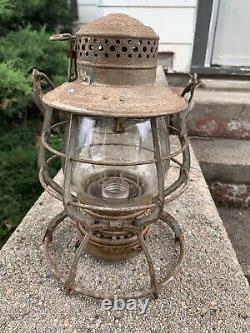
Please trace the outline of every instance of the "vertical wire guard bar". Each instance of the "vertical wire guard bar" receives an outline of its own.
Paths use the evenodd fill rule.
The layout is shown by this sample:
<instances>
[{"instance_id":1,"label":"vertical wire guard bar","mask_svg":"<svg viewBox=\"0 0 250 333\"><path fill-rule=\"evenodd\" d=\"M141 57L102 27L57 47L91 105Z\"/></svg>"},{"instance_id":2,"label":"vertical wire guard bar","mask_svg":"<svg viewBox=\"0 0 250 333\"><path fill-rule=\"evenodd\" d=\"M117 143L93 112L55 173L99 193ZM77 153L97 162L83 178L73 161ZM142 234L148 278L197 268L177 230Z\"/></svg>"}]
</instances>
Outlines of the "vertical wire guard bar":
<instances>
[{"instance_id":1,"label":"vertical wire guard bar","mask_svg":"<svg viewBox=\"0 0 250 333\"><path fill-rule=\"evenodd\" d=\"M161 209L160 208L160 212L162 212L164 203L164 175L162 163L161 154L161 148L160 144L159 133L158 118L152 118L151 120L152 134L154 149L154 157L156 161L155 165L156 165L157 174L158 188L158 197Z\"/></svg>"},{"instance_id":2,"label":"vertical wire guard bar","mask_svg":"<svg viewBox=\"0 0 250 333\"><path fill-rule=\"evenodd\" d=\"M161 149L159 135L159 119L157 118L152 118L150 119L151 123L152 135L154 151L154 156L157 173L158 193L157 197L158 201L158 204L155 209L153 213L150 217L148 216L144 216L136 220L135 223L136 226L140 226L152 223L153 220L156 221L158 220L163 210L164 206L165 195L164 192L164 173L162 163L161 153Z\"/></svg>"},{"instance_id":3,"label":"vertical wire guard bar","mask_svg":"<svg viewBox=\"0 0 250 333\"><path fill-rule=\"evenodd\" d=\"M76 128L75 123L76 122L75 118L71 113L69 123L69 129L67 141L66 152L65 164L64 168L65 172L64 181L64 196L63 200L64 204L67 207L72 198L70 187L71 183L72 171L72 162L70 158L72 154L73 156L75 145L75 132Z\"/></svg>"},{"instance_id":4,"label":"vertical wire guard bar","mask_svg":"<svg viewBox=\"0 0 250 333\"><path fill-rule=\"evenodd\" d=\"M64 200L63 200L66 211L70 217L77 221L77 222L81 222L82 218L85 216L84 212L80 213L69 208L69 203L72 199L70 187L72 175L72 162L71 157L73 156L75 148L76 128L76 118L71 113L69 123L69 131L67 143L65 165L64 191ZM64 285L66 293L70 293L72 285L74 285L77 269L78 264L81 254L85 248L89 241L91 233L90 232L90 228L87 227L86 234L84 238L81 242L80 246L78 249L70 269L69 275ZM86 217L86 221L90 222L89 221L90 219Z\"/></svg>"},{"instance_id":5,"label":"vertical wire guard bar","mask_svg":"<svg viewBox=\"0 0 250 333\"><path fill-rule=\"evenodd\" d=\"M158 125L157 118L152 118L151 120L152 134L154 149L154 157L156 161L157 178L158 186L159 211L157 219L158 219L163 209L164 201L164 177L161 156L161 149L159 140ZM151 287L153 290L154 297L157 298L159 293L158 288L157 282L156 275L152 259L148 251L144 240L141 234L137 233L138 238L140 242L144 253L146 257L147 262L149 269L151 285Z\"/></svg>"},{"instance_id":6,"label":"vertical wire guard bar","mask_svg":"<svg viewBox=\"0 0 250 333\"><path fill-rule=\"evenodd\" d=\"M71 192L71 187L70 189L72 174L72 163L73 163L71 158L74 154L75 147L76 141L76 132L77 128L76 117L71 113L69 123L69 128L67 141L66 148L66 155L64 169L64 188L63 201L64 207L69 217L75 221L81 223L86 227L94 221L91 217L86 214L85 211L79 211L74 207L71 206L70 203L73 199Z\"/></svg>"}]
</instances>

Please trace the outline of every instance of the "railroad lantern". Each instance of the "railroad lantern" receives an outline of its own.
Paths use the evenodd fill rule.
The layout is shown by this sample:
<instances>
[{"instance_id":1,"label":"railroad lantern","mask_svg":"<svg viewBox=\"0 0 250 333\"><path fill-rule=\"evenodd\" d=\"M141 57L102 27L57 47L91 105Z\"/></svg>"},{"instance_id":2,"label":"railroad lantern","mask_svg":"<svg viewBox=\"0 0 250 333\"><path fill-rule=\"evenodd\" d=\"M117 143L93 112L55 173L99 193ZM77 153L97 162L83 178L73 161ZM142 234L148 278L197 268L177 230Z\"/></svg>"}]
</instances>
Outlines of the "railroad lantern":
<instances>
[{"instance_id":1,"label":"railroad lantern","mask_svg":"<svg viewBox=\"0 0 250 333\"><path fill-rule=\"evenodd\" d=\"M134 256L143 251L149 267L151 285L147 289L117 296L134 298L152 295L157 297L160 289L170 278L178 268L183 258L184 248L184 239L180 228L174 218L164 211L164 204L171 201L183 192L187 185L190 162L187 134L185 128L185 117L196 83L194 75L181 95L175 94L166 84L155 84L158 53L158 44L159 38L151 28L145 26L139 21L129 16L120 14L110 14L81 27L74 36L67 34L62 34L51 37L52 40L68 40L70 44L68 81L55 88L46 75L35 69L33 73L35 100L44 114L44 121L39 158L40 176L41 183L50 194L63 202L64 210L50 222L44 238L44 251L55 275L64 284L66 292L75 291L98 298L111 298L115 295L100 294L95 290L88 290L76 282L77 265L79 259L84 251L104 260L121 260ZM150 233L150 226L159 220L169 225L174 232L179 243L179 258L172 273L158 281L155 274L154 264L147 248L147 237ZM67 280L52 259L49 246L55 229L68 216L78 230L80 243ZM56 159L61 160L63 173L63 183L59 184L49 176L50 163ZM51 145L50 140L51 133L58 127L64 128L64 148L60 151ZM171 183L165 181L172 163L179 167L179 176ZM175 152L171 146L170 134L176 136L179 142L179 147ZM52 114L61 114L62 121L52 124ZM41 84L46 80L51 90L43 94ZM191 91L190 101L185 101L184 95ZM51 157L47 158L47 152L52 153Z\"/></svg>"}]
</instances>

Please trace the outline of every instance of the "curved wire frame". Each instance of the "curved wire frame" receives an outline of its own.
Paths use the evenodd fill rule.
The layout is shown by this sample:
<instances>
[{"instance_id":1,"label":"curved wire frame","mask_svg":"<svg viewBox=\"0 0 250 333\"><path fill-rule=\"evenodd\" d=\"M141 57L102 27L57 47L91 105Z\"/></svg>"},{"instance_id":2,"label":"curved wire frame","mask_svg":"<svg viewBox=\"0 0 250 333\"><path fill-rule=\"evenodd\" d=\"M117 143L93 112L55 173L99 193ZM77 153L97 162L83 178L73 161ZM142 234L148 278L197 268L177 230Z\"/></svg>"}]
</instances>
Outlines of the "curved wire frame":
<instances>
[{"instance_id":1,"label":"curved wire frame","mask_svg":"<svg viewBox=\"0 0 250 333\"><path fill-rule=\"evenodd\" d=\"M53 128L67 123L61 122L51 126L52 108L42 105L45 114L38 163L40 168L39 177L42 186L53 196L63 202L64 210L52 219L44 236L43 249L47 260L56 278L62 283L67 293L74 291L89 296L102 299L107 298L112 300L116 296L123 299L151 296L156 298L165 284L171 280L174 275L179 269L184 257L184 238L181 230L175 219L163 210L164 204L177 198L187 187L189 178L190 162L190 155L185 126L185 120L180 113L171 117L167 122L168 128L173 130L178 137L181 148L167 156L162 156L158 127L158 118L151 118L151 122L154 150L154 158L148 161L114 163L110 161L95 161L80 158L74 155L75 144L76 116L70 114L69 125L69 132L67 140L66 153L57 151L48 144L48 139ZM99 217L103 218L110 213L116 213L122 222L119 226L125 231L134 231L142 250L145 255L149 270L150 280L150 287L128 294L117 295L109 293L100 293L94 290L90 290L76 283L77 266L82 253L86 248L92 235L95 230L107 228L108 222L95 223L95 219ZM73 161L83 163L105 165L119 165L128 166L154 163L157 171L158 192L149 204L115 208L111 207L102 207L97 205L80 203L71 192L70 187ZM166 224L173 230L176 240L179 244L179 256L172 271L167 275L157 280L152 258L148 251L146 243L142 235L142 228L159 220ZM66 217L70 217L73 223L84 228L85 236L81 242L71 266L69 275L66 279L55 263L50 254L49 246L53 239L53 233L58 226ZM162 165L163 160L170 160L179 167L179 175L176 181L166 188L164 186L164 171ZM62 187L49 176L49 164L58 158L64 158L64 182ZM53 88L53 86L47 77L42 73L34 71L34 90L40 102L39 107L41 107L41 86L36 87L41 77ZM187 89L185 87L182 96L191 91L191 101L195 85L197 84L197 79L193 78ZM182 153L182 162L178 161L175 157ZM46 160L46 151L54 155ZM107 221L112 219L109 214Z\"/></svg>"},{"instance_id":2,"label":"curved wire frame","mask_svg":"<svg viewBox=\"0 0 250 333\"><path fill-rule=\"evenodd\" d=\"M54 232L58 226L69 214L64 210L52 219L45 234L42 249L48 263L54 276L64 287L66 293L76 292L88 297L93 297L99 299L108 299L113 300L115 296L122 299L133 299L147 297L157 298L161 290L167 283L171 281L174 275L179 271L184 257L185 245L183 234L176 220L171 216L165 212L162 212L160 216L160 221L169 226L175 234L175 240L179 245L179 252L178 257L172 269L168 274L157 279L155 270L152 258L149 252L145 241L139 229L137 231L137 237L147 262L150 278L150 286L144 289L128 293L119 294L106 292L99 292L94 289L89 289L82 285L76 282L77 269L79 261L83 252L86 248L90 239L92 233L90 228L86 231L85 236L81 242L73 261L68 275L66 278L65 275L59 268L56 262L53 258L50 252L50 245L52 242Z\"/></svg>"},{"instance_id":3,"label":"curved wire frame","mask_svg":"<svg viewBox=\"0 0 250 333\"><path fill-rule=\"evenodd\" d=\"M54 197L64 202L63 194L67 191L68 200L66 205L95 213L95 217L101 217L106 214L113 213L122 214L121 219L126 220L129 214L137 212L140 214L149 210L153 210L159 206L159 201L161 206L165 203L172 201L184 192L188 184L190 165L190 156L189 152L188 139L187 135L183 134L180 124L181 120L175 129L180 143L180 148L167 156L161 156L160 143L157 147L157 141L159 143L157 119L151 119L151 123L155 148L154 152L155 158L147 161L125 162L121 162L117 163L109 161L93 161L90 159L85 159L79 158L74 155L74 148L71 147L72 152L70 154L58 151L49 145L48 141L51 131L58 126L64 125L68 122L71 127L75 120L73 115L70 120L58 123L50 127L51 114L52 110L48 108L45 115L44 126L41 139L41 144L39 160L40 169L39 176L40 181L45 190L49 192ZM68 189L55 182L49 175L49 165L57 158L63 158L65 161L65 178L69 179L71 174L71 169L67 173L67 168L73 161L88 164L93 164L113 166L129 166L155 163L157 169L158 181L158 186L163 186L165 176L161 170L161 165L164 160L171 160L175 165L179 167L179 174L178 178L174 183L167 187L158 189L158 194L153 197L150 203L126 207L107 207L79 202L69 191L70 184L68 184ZM54 155L46 160L46 150ZM178 161L175 156L182 154L182 162Z\"/></svg>"}]
</instances>

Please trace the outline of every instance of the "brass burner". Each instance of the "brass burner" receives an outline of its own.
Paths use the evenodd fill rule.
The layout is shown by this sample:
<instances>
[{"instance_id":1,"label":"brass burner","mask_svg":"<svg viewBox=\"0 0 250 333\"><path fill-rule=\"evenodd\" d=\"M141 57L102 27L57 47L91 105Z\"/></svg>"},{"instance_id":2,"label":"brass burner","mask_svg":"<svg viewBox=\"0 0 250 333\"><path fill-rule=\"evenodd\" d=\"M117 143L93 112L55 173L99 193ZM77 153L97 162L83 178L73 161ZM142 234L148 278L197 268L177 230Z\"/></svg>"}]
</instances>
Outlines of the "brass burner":
<instances>
[{"instance_id":1,"label":"brass burner","mask_svg":"<svg viewBox=\"0 0 250 333\"><path fill-rule=\"evenodd\" d=\"M122 228L109 228L108 230L96 231L90 237L89 242L85 248L85 252L89 253L97 258L102 259L109 261L118 261L130 258L136 256L143 250L137 236L134 232L127 231ZM141 235L145 240L148 235L150 230L150 226L148 226L143 228ZM78 227L79 232L80 236L80 242L85 237L86 233L84 228Z\"/></svg>"},{"instance_id":2,"label":"brass burner","mask_svg":"<svg viewBox=\"0 0 250 333\"><path fill-rule=\"evenodd\" d=\"M123 206L129 203L129 200L137 198L137 200L144 201L143 194L147 187L145 181L132 173L117 169L112 169L110 170L106 170L105 175L101 172L93 175L85 182L84 192L78 195L81 201L85 202L88 200L95 202L98 200L104 200L108 199L109 205ZM104 259L109 261L126 259L134 256L138 254L142 251L141 245L135 232L128 231L120 221L120 214L116 217L113 212L112 217L112 228L110 225L107 229L95 231L90 237L89 243L86 247L85 251L98 258ZM150 226L142 227L141 235L145 240L148 235L150 230ZM86 234L85 229L78 223L78 229L80 233L80 241ZM136 218L131 218L128 214L128 220L132 224ZM108 218L104 218L105 222L109 224ZM98 224L98 220L94 223Z\"/></svg>"}]
</instances>

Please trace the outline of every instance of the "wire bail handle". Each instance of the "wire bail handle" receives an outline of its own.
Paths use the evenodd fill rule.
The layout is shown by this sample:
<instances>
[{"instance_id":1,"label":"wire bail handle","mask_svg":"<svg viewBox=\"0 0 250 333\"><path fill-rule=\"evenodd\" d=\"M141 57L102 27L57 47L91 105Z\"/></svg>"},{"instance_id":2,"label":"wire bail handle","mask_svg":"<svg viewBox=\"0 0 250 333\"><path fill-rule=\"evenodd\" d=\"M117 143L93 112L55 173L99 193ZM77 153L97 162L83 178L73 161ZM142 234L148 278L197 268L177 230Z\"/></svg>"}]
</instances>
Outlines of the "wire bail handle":
<instances>
[{"instance_id":1,"label":"wire bail handle","mask_svg":"<svg viewBox=\"0 0 250 333\"><path fill-rule=\"evenodd\" d=\"M188 76L190 76L190 78L187 84L183 90L181 94L181 97L183 97L188 93L190 92L190 96L187 102L190 104L192 100L194 94L195 88L196 86L200 84L200 81L198 77L197 73L192 73Z\"/></svg>"},{"instance_id":2,"label":"wire bail handle","mask_svg":"<svg viewBox=\"0 0 250 333\"><path fill-rule=\"evenodd\" d=\"M49 79L47 75L40 71L36 69L33 69L32 75L33 87L34 97L34 101L37 106L44 116L45 112L45 110L42 100L44 94L42 90L42 84L43 84L42 80L46 82L48 84L49 88L49 90L53 90L55 87L51 80Z\"/></svg>"}]
</instances>

